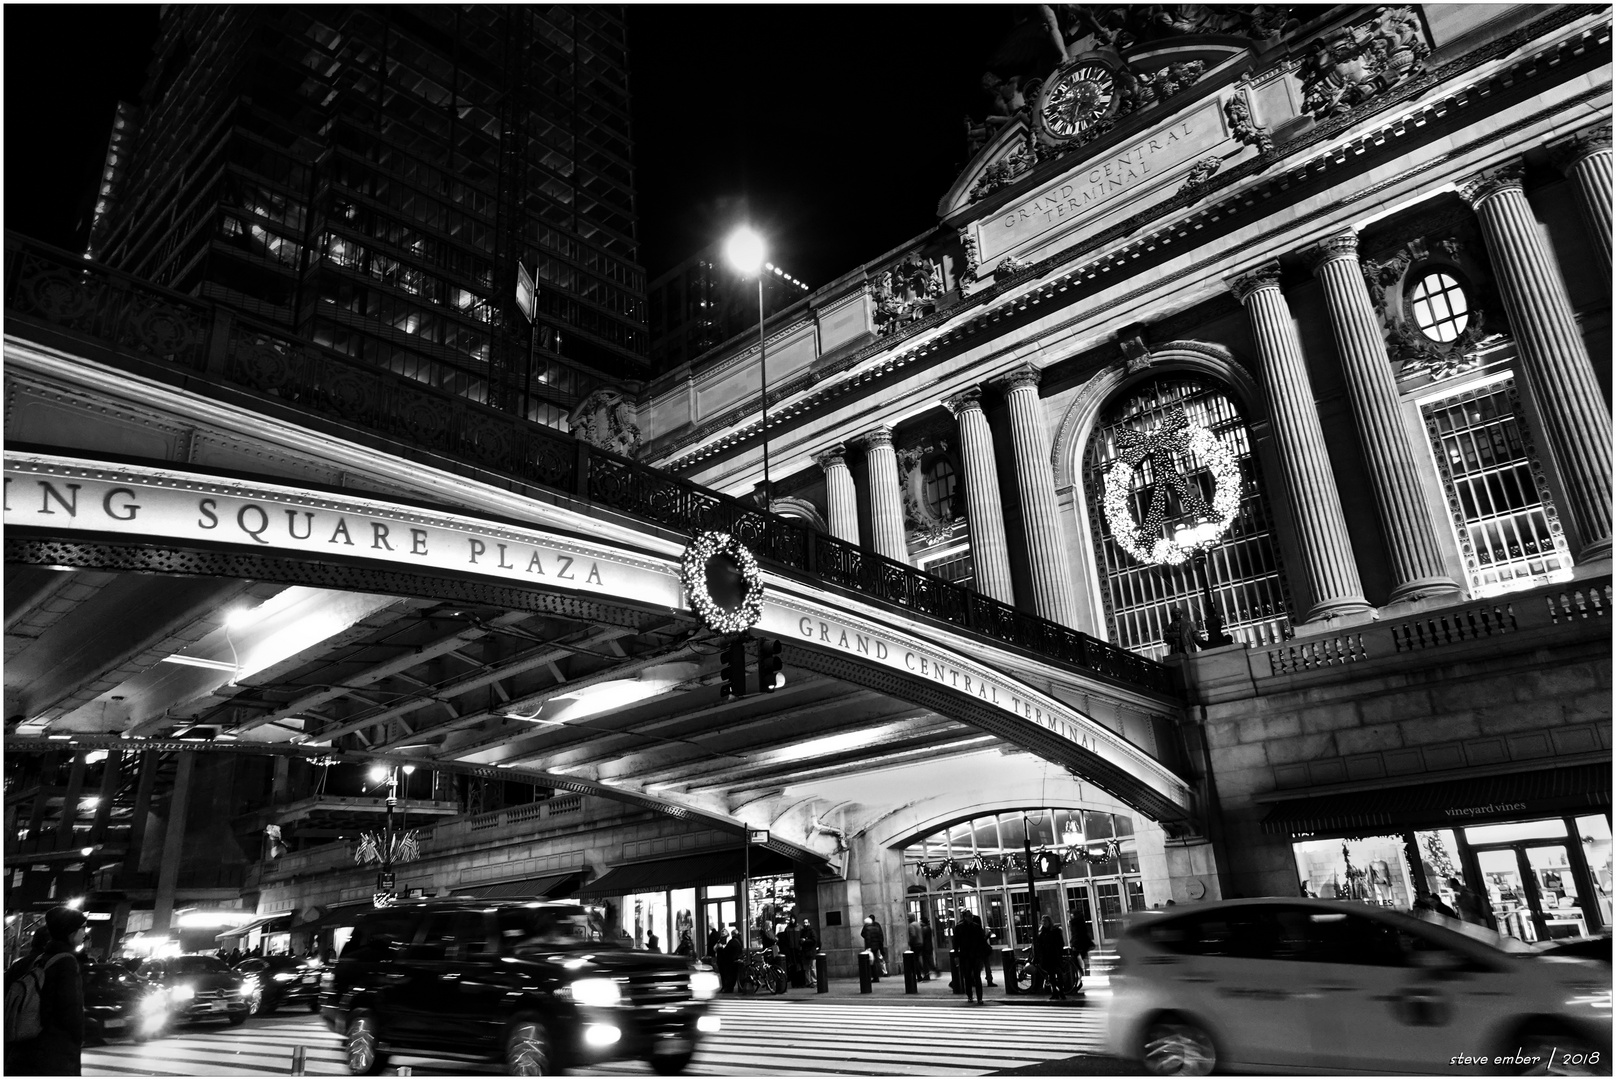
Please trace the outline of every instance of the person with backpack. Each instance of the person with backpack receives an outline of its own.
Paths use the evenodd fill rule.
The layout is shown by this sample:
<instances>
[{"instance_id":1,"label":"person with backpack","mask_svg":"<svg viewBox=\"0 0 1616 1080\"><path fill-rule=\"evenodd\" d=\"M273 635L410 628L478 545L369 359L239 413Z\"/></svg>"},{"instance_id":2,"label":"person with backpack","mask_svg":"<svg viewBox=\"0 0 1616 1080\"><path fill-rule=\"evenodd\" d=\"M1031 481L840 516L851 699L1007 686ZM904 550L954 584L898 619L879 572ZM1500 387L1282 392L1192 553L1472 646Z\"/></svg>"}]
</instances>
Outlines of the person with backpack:
<instances>
[{"instance_id":1,"label":"person with backpack","mask_svg":"<svg viewBox=\"0 0 1616 1080\"><path fill-rule=\"evenodd\" d=\"M6 976L5 1009L5 1070L8 1075L80 1075L84 1027L83 991L77 953L89 932L85 914L67 906L56 906L44 916L48 940L39 952L9 969Z\"/></svg>"}]
</instances>

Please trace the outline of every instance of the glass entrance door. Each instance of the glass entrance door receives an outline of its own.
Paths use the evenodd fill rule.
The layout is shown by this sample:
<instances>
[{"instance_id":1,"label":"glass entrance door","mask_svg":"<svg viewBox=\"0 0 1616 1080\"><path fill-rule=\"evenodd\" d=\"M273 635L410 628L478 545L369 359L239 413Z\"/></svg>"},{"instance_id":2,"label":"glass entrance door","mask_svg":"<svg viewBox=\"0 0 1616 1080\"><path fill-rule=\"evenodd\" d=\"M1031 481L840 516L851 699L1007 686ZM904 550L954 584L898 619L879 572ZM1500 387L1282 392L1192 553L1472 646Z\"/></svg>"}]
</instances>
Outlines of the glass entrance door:
<instances>
[{"instance_id":1,"label":"glass entrance door","mask_svg":"<svg viewBox=\"0 0 1616 1080\"><path fill-rule=\"evenodd\" d=\"M1475 851L1488 892L1488 898L1500 932L1527 942L1586 935L1588 923L1579 898L1565 843L1520 843Z\"/></svg>"}]
</instances>

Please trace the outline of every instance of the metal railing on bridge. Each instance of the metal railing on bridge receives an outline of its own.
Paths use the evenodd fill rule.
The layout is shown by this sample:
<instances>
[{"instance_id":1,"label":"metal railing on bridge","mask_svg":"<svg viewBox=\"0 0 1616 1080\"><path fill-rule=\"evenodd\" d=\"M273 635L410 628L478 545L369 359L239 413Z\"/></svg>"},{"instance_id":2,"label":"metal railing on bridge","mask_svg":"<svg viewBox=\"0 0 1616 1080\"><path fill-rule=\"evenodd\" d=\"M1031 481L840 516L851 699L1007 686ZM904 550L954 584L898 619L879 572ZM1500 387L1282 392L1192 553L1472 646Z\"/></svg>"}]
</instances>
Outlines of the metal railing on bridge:
<instances>
[{"instance_id":1,"label":"metal railing on bridge","mask_svg":"<svg viewBox=\"0 0 1616 1080\"><path fill-rule=\"evenodd\" d=\"M40 333L62 332L110 347L114 366L218 399L292 417L312 415L379 435L680 532L723 531L741 539L769 568L893 605L1081 672L1156 692L1177 693L1169 668L1151 660L742 502L585 443L567 434L331 350L222 307L153 285L11 232L5 238L5 305L7 321L25 320Z\"/></svg>"}]
</instances>

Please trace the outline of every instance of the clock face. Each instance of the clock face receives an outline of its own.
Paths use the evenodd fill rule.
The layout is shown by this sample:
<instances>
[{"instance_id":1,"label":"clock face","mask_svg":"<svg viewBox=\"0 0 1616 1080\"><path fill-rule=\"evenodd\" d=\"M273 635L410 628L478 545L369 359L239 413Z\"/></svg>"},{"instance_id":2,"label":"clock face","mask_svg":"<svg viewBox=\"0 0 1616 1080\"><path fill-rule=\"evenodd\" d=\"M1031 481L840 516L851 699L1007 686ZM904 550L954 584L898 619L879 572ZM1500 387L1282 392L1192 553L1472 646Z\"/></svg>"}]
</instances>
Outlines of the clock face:
<instances>
[{"instance_id":1,"label":"clock face","mask_svg":"<svg viewBox=\"0 0 1616 1080\"><path fill-rule=\"evenodd\" d=\"M1116 102L1116 83L1114 74L1109 66L1097 61L1080 61L1056 75L1048 85L1041 97L1039 116L1046 132L1054 139L1069 139L1082 134L1114 113Z\"/></svg>"}]
</instances>

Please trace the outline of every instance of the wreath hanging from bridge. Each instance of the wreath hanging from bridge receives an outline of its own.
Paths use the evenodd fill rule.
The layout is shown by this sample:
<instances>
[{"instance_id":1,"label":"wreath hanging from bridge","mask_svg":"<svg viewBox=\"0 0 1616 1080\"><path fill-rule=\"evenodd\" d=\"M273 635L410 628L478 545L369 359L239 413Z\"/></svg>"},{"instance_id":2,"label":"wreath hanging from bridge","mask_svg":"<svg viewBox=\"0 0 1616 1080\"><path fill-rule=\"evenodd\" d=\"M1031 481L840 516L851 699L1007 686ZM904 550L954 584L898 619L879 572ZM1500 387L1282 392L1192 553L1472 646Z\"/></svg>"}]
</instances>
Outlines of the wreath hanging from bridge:
<instances>
[{"instance_id":1,"label":"wreath hanging from bridge","mask_svg":"<svg viewBox=\"0 0 1616 1080\"><path fill-rule=\"evenodd\" d=\"M948 875L963 878L975 878L984 873L1001 873L1009 871L1025 871L1027 862L1023 855L1013 853L1005 856L989 856L966 860L949 858L934 862L923 862L918 867L919 874L929 881ZM1062 867L1080 862L1096 864L1120 860L1121 854L1120 842L1113 838L1105 841L1097 851L1084 847L1069 847L1063 850L1037 849L1033 856L1035 864L1041 855L1048 854L1058 858Z\"/></svg>"},{"instance_id":2,"label":"wreath hanging from bridge","mask_svg":"<svg viewBox=\"0 0 1616 1080\"><path fill-rule=\"evenodd\" d=\"M745 545L729 534L709 531L699 534L686 550L681 567L681 580L692 607L703 624L716 633L731 634L747 631L758 622L762 615L763 587L756 559ZM738 574L739 598L734 602L724 606L713 594L713 582L722 582Z\"/></svg>"},{"instance_id":3,"label":"wreath hanging from bridge","mask_svg":"<svg viewBox=\"0 0 1616 1080\"><path fill-rule=\"evenodd\" d=\"M1181 405L1168 412L1159 426L1148 432L1120 430L1115 434L1119 457L1105 473L1103 504L1106 519L1119 546L1139 561L1156 565L1181 565L1190 555L1192 548L1160 535L1168 518L1167 491L1177 492L1182 515L1211 521L1217 538L1227 532L1239 510L1241 490L1240 466L1234 454L1204 425L1190 423ZM1135 522L1131 505L1132 481L1135 471L1148 461L1152 470L1152 497L1143 522ZM1214 483L1212 503L1209 508L1197 484L1190 481L1195 469L1182 460L1189 456L1211 471Z\"/></svg>"}]
</instances>

